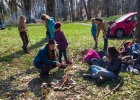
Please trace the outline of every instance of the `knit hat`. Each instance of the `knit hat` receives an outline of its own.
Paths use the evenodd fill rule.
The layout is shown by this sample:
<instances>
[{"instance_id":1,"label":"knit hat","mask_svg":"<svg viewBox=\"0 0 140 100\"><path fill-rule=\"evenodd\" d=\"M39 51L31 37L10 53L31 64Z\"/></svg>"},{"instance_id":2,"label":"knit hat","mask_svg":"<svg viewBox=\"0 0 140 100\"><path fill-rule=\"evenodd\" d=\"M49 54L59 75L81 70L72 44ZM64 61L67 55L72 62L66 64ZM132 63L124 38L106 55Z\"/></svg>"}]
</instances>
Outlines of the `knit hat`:
<instances>
[{"instance_id":1,"label":"knit hat","mask_svg":"<svg viewBox=\"0 0 140 100\"><path fill-rule=\"evenodd\" d=\"M53 27L56 29L60 28L61 27L61 23L60 22L56 22L55 26Z\"/></svg>"}]
</instances>

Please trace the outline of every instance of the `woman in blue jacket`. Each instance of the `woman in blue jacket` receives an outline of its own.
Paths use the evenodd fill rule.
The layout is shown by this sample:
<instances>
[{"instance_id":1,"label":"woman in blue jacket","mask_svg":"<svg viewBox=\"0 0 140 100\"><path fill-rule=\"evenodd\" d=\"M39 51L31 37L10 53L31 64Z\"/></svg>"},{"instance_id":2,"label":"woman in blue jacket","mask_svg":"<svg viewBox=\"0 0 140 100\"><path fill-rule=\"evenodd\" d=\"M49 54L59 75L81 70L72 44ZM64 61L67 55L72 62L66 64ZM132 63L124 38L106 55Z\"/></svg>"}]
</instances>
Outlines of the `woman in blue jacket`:
<instances>
[{"instance_id":1,"label":"woman in blue jacket","mask_svg":"<svg viewBox=\"0 0 140 100\"><path fill-rule=\"evenodd\" d=\"M33 61L35 67L40 70L40 77L48 76L49 75L49 71L57 66L60 67L61 65L57 60L56 62L56 58L55 45L56 45L54 41L55 40L49 40L47 44L45 45L47 46L42 47L39 51L34 59L34 63Z\"/></svg>"},{"instance_id":2,"label":"woman in blue jacket","mask_svg":"<svg viewBox=\"0 0 140 100\"><path fill-rule=\"evenodd\" d=\"M54 17L49 17L48 15L44 14L41 15L41 20L44 21L45 21L45 25L47 30L46 33L47 36L47 40L52 39L54 39L54 31L55 29L54 28L55 22L53 18Z\"/></svg>"}]
</instances>

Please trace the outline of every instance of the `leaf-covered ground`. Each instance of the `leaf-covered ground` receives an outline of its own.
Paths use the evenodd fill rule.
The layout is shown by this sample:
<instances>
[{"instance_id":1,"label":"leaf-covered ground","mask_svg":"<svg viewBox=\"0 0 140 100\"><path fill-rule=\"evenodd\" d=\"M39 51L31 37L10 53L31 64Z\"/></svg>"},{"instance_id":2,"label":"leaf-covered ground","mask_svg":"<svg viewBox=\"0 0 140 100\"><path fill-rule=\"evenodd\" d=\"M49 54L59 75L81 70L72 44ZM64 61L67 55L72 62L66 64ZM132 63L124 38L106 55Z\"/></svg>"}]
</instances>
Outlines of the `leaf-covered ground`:
<instances>
[{"instance_id":1,"label":"leaf-covered ground","mask_svg":"<svg viewBox=\"0 0 140 100\"><path fill-rule=\"evenodd\" d=\"M28 25L29 31L28 33L30 40L29 46L28 46L30 54L25 54L22 49L21 46L22 46L22 42L18 32L17 27L12 27L9 31L7 27L5 30L0 30L0 99L3 100L39 100L41 97L41 84L44 82L49 83L53 79L61 79L68 73L72 72L73 76L73 80L75 80L77 84L75 87L66 91L54 91L48 86L49 91L48 96L48 100L104 100L112 99L117 100L139 100L140 98L140 75L134 75L131 73L120 73L120 74L123 78L124 81L116 91L111 93L107 96L104 95L113 89L113 88L117 86L120 81L120 79L113 80L109 80L103 84L99 86L92 80L85 80L81 77L83 73L87 73L88 69L88 67L86 64L82 64L81 61L78 61L78 57L80 56L80 51L85 48L93 48L94 43L90 32L91 28L91 26L75 23L63 23L62 25L62 29L69 43L69 45L68 50L67 48L69 58L73 61L73 65L68 66L65 70L56 68L52 70L52 77L43 80L39 78L39 75L38 70L35 69L33 65L33 60L37 52L41 47L45 45L46 41L45 37L46 39L45 29L44 25L38 24L36 24ZM118 48L124 40L125 38L124 39L120 39L110 38L109 41L109 45L114 45ZM99 42L99 46L98 50L102 50L103 44L102 33L100 33ZM131 38L128 39L131 40Z\"/></svg>"}]
</instances>

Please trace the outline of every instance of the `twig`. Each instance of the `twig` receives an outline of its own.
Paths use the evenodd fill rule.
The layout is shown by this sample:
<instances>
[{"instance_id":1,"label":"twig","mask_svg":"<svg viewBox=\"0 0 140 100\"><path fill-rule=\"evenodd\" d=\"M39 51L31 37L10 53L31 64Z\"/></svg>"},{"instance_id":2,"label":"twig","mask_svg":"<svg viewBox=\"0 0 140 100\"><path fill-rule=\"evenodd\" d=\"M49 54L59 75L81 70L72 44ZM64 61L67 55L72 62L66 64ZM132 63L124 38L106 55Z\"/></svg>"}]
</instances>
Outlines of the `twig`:
<instances>
[{"instance_id":1,"label":"twig","mask_svg":"<svg viewBox=\"0 0 140 100\"><path fill-rule=\"evenodd\" d=\"M104 97L108 95L112 92L116 90L121 84L123 81L122 77L121 76L121 80L117 86L110 91L104 95Z\"/></svg>"}]
</instances>

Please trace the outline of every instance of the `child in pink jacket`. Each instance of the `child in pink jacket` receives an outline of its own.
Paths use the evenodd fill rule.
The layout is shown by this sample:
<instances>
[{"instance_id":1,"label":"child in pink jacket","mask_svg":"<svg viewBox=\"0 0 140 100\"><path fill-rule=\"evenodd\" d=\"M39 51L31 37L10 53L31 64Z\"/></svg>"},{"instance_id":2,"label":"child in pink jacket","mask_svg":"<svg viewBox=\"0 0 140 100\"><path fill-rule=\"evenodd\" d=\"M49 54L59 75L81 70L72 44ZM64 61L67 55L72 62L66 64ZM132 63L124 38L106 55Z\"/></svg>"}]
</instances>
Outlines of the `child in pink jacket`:
<instances>
[{"instance_id":1,"label":"child in pink jacket","mask_svg":"<svg viewBox=\"0 0 140 100\"><path fill-rule=\"evenodd\" d=\"M83 57L83 61L88 63L89 66L94 65L99 65L99 64L101 60L100 56L99 55L95 50L91 49L85 49L81 51L81 53Z\"/></svg>"}]
</instances>

